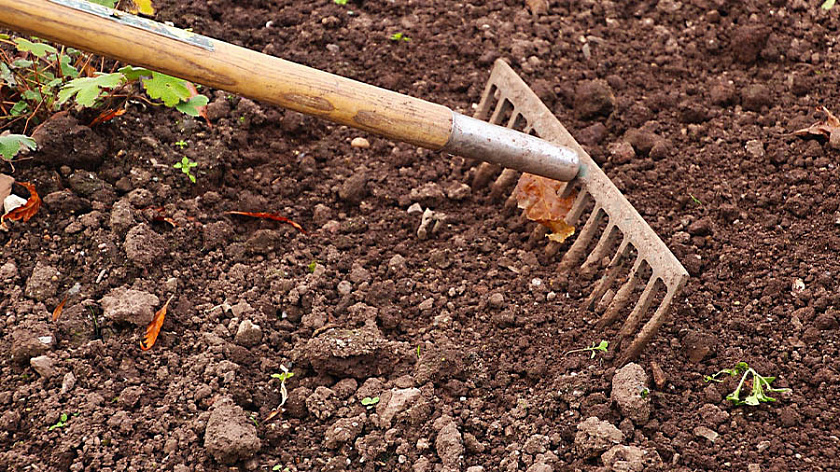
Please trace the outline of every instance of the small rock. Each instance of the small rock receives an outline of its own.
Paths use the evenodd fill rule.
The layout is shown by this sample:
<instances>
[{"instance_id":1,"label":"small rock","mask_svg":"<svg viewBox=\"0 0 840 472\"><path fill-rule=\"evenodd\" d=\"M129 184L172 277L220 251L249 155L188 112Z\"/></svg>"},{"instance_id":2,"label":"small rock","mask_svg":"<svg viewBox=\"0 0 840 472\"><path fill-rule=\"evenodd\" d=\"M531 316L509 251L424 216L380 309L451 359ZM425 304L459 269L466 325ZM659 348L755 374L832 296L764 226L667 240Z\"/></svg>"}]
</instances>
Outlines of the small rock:
<instances>
[{"instance_id":1,"label":"small rock","mask_svg":"<svg viewBox=\"0 0 840 472\"><path fill-rule=\"evenodd\" d=\"M625 439L623 433L613 425L596 417L590 417L576 426L578 430L575 436L573 450L578 455L583 458L587 459L595 457L604 452L611 447L622 442Z\"/></svg>"},{"instance_id":2,"label":"small rock","mask_svg":"<svg viewBox=\"0 0 840 472\"><path fill-rule=\"evenodd\" d=\"M99 301L103 309L103 314L104 318L113 322L126 322L145 327L151 322L154 316L155 309L160 303L158 297L153 294L147 292L131 289L124 287L120 287L112 290Z\"/></svg>"},{"instance_id":3,"label":"small rock","mask_svg":"<svg viewBox=\"0 0 840 472\"><path fill-rule=\"evenodd\" d=\"M232 465L238 461L250 459L262 446L255 426L246 415L244 411L229 398L223 398L216 401L210 415L205 432L204 448L221 464Z\"/></svg>"},{"instance_id":4,"label":"small rock","mask_svg":"<svg viewBox=\"0 0 840 472\"><path fill-rule=\"evenodd\" d=\"M427 240L431 235L436 234L440 226L445 220L445 215L439 212L435 212L427 208L423 213L420 225L418 228L417 233L419 240Z\"/></svg>"},{"instance_id":5,"label":"small rock","mask_svg":"<svg viewBox=\"0 0 840 472\"><path fill-rule=\"evenodd\" d=\"M611 88L605 80L591 80L582 83L576 87L574 105L575 113L579 119L587 119L599 116L607 117L611 114L615 107L616 100Z\"/></svg>"},{"instance_id":6,"label":"small rock","mask_svg":"<svg viewBox=\"0 0 840 472\"><path fill-rule=\"evenodd\" d=\"M532 14L538 16L547 14L549 10L549 4L548 0L526 0L526 4Z\"/></svg>"},{"instance_id":7,"label":"small rock","mask_svg":"<svg viewBox=\"0 0 840 472\"><path fill-rule=\"evenodd\" d=\"M712 353L717 341L715 337L708 333L700 332L695 330L691 330L687 332L682 341L683 348L691 363L698 363Z\"/></svg>"},{"instance_id":8,"label":"small rock","mask_svg":"<svg viewBox=\"0 0 840 472\"><path fill-rule=\"evenodd\" d=\"M140 267L148 266L159 262L164 255L168 246L164 238L152 229L149 225L143 223L134 227L127 233L124 244L124 249L128 260Z\"/></svg>"},{"instance_id":9,"label":"small rock","mask_svg":"<svg viewBox=\"0 0 840 472\"><path fill-rule=\"evenodd\" d=\"M746 151L752 158L759 159L763 158L766 155L763 143L759 140L748 140L745 146Z\"/></svg>"},{"instance_id":10,"label":"small rock","mask_svg":"<svg viewBox=\"0 0 840 472\"><path fill-rule=\"evenodd\" d=\"M668 381L668 378L664 371L656 361L651 361L651 368L652 374L654 381L654 383L657 389L662 389Z\"/></svg>"},{"instance_id":11,"label":"small rock","mask_svg":"<svg viewBox=\"0 0 840 472\"><path fill-rule=\"evenodd\" d=\"M239 325L238 329L234 338L234 342L239 345L250 348L259 344L262 340L263 333L260 326L251 322L250 320L243 320Z\"/></svg>"},{"instance_id":12,"label":"small rock","mask_svg":"<svg viewBox=\"0 0 840 472\"><path fill-rule=\"evenodd\" d=\"M761 468L760 464L752 463L751 463L747 465L747 472L761 472Z\"/></svg>"},{"instance_id":13,"label":"small rock","mask_svg":"<svg viewBox=\"0 0 840 472\"><path fill-rule=\"evenodd\" d=\"M447 185L445 191L446 195L450 200L459 201L466 199L470 196L472 190L470 186L464 183L460 182L454 182L449 185Z\"/></svg>"},{"instance_id":14,"label":"small rock","mask_svg":"<svg viewBox=\"0 0 840 472\"><path fill-rule=\"evenodd\" d=\"M719 436L719 434L713 430L705 426L698 426L693 429L695 436L701 437L706 439L711 442L714 443Z\"/></svg>"},{"instance_id":15,"label":"small rock","mask_svg":"<svg viewBox=\"0 0 840 472\"><path fill-rule=\"evenodd\" d=\"M713 86L710 91L710 97L713 104L722 107L731 105L735 102L736 96L736 90L733 81L725 81Z\"/></svg>"},{"instance_id":16,"label":"small rock","mask_svg":"<svg viewBox=\"0 0 840 472\"><path fill-rule=\"evenodd\" d=\"M57 372L55 368L55 361L47 355L40 355L40 356L29 358L30 366L43 378L49 378L54 376Z\"/></svg>"},{"instance_id":17,"label":"small rock","mask_svg":"<svg viewBox=\"0 0 840 472\"><path fill-rule=\"evenodd\" d=\"M48 330L46 326L33 330L22 328L15 329L12 333L11 350L11 355L12 361L23 365L28 364L31 358L39 356L45 353L52 347L54 338L50 335Z\"/></svg>"},{"instance_id":18,"label":"small rock","mask_svg":"<svg viewBox=\"0 0 840 472\"><path fill-rule=\"evenodd\" d=\"M377 407L377 413L380 418L380 423L389 426L393 418L410 406L416 403L419 399L421 395L421 391L417 388L408 388L404 389L393 389L382 396L382 400Z\"/></svg>"},{"instance_id":19,"label":"small rock","mask_svg":"<svg viewBox=\"0 0 840 472\"><path fill-rule=\"evenodd\" d=\"M58 281L59 271L55 268L39 260L36 264L31 275L26 284L24 292L27 297L43 302L56 295L58 288Z\"/></svg>"},{"instance_id":20,"label":"small rock","mask_svg":"<svg viewBox=\"0 0 840 472\"><path fill-rule=\"evenodd\" d=\"M618 165L630 163L636 156L635 150L631 144L626 141L618 141L620 142L613 143L609 145L608 149L611 158L611 162Z\"/></svg>"},{"instance_id":21,"label":"small rock","mask_svg":"<svg viewBox=\"0 0 840 472\"><path fill-rule=\"evenodd\" d=\"M366 173L362 171L357 171L346 180L342 184L339 189L339 198L348 203L354 205L358 205L367 195L367 183L368 179Z\"/></svg>"},{"instance_id":22,"label":"small rock","mask_svg":"<svg viewBox=\"0 0 840 472\"><path fill-rule=\"evenodd\" d=\"M636 152L641 155L647 155L661 139L661 138L651 131L643 129L630 129L625 133L624 138L628 143L630 143Z\"/></svg>"},{"instance_id":23,"label":"small rock","mask_svg":"<svg viewBox=\"0 0 840 472\"><path fill-rule=\"evenodd\" d=\"M370 143L366 138L362 137L357 137L352 139L351 144L352 147L357 148L366 149L370 148Z\"/></svg>"},{"instance_id":24,"label":"small rock","mask_svg":"<svg viewBox=\"0 0 840 472\"><path fill-rule=\"evenodd\" d=\"M713 234L713 223L711 217L704 217L690 224L687 229L688 233L693 236L705 236Z\"/></svg>"},{"instance_id":25,"label":"small rock","mask_svg":"<svg viewBox=\"0 0 840 472\"><path fill-rule=\"evenodd\" d=\"M633 446L616 445L600 456L604 465L616 472L642 472L646 470L661 470L662 462L661 458L655 450L650 451Z\"/></svg>"},{"instance_id":26,"label":"small rock","mask_svg":"<svg viewBox=\"0 0 840 472\"><path fill-rule=\"evenodd\" d=\"M709 426L715 427L728 420L730 416L729 413L723 410L716 405L709 403L705 403L699 410L699 415L702 422Z\"/></svg>"},{"instance_id":27,"label":"small rock","mask_svg":"<svg viewBox=\"0 0 840 472\"><path fill-rule=\"evenodd\" d=\"M755 25L739 26L733 31L730 43L734 57L738 61L745 64L753 64L758 58L760 53L767 43L771 31L766 27Z\"/></svg>"},{"instance_id":28,"label":"small rock","mask_svg":"<svg viewBox=\"0 0 840 472\"><path fill-rule=\"evenodd\" d=\"M423 210L422 206L418 203L413 203L407 210L408 215L415 214L422 214L424 210Z\"/></svg>"},{"instance_id":29,"label":"small rock","mask_svg":"<svg viewBox=\"0 0 840 472\"><path fill-rule=\"evenodd\" d=\"M831 133L829 139L829 145L832 149L836 150L840 150L840 129L835 129Z\"/></svg>"},{"instance_id":30,"label":"small rock","mask_svg":"<svg viewBox=\"0 0 840 472\"><path fill-rule=\"evenodd\" d=\"M616 372L612 380L611 399L618 404L619 409L624 416L631 419L635 424L642 425L648 422L651 411L651 399L649 394L644 394L648 388L648 378L642 367L634 363L629 363Z\"/></svg>"},{"instance_id":31,"label":"small rock","mask_svg":"<svg viewBox=\"0 0 840 472\"><path fill-rule=\"evenodd\" d=\"M75 387L76 383L76 378L72 371L65 374L63 379L61 389L61 393L66 393L70 391Z\"/></svg>"},{"instance_id":32,"label":"small rock","mask_svg":"<svg viewBox=\"0 0 840 472\"><path fill-rule=\"evenodd\" d=\"M773 98L774 96L769 87L763 84L753 84L744 88L741 93L742 105L745 110L759 112L761 111L763 107L769 107L773 105Z\"/></svg>"},{"instance_id":33,"label":"small rock","mask_svg":"<svg viewBox=\"0 0 840 472\"><path fill-rule=\"evenodd\" d=\"M488 301L489 305L494 308L500 308L504 306L504 297L502 293L496 292L489 295Z\"/></svg>"},{"instance_id":34,"label":"small rock","mask_svg":"<svg viewBox=\"0 0 840 472\"><path fill-rule=\"evenodd\" d=\"M132 206L127 199L123 198L114 203L110 215L110 226L113 233L121 236L125 235L136 223L132 213Z\"/></svg>"},{"instance_id":35,"label":"small rock","mask_svg":"<svg viewBox=\"0 0 840 472\"><path fill-rule=\"evenodd\" d=\"M433 207L442 203L446 197L444 192L440 185L435 182L427 182L427 183L418 188L413 188L409 194L409 199L413 202L417 202L426 207Z\"/></svg>"},{"instance_id":36,"label":"small rock","mask_svg":"<svg viewBox=\"0 0 840 472\"><path fill-rule=\"evenodd\" d=\"M18 272L17 267L14 261L8 261L1 266L0 267L0 281L11 281L18 276Z\"/></svg>"}]
</instances>

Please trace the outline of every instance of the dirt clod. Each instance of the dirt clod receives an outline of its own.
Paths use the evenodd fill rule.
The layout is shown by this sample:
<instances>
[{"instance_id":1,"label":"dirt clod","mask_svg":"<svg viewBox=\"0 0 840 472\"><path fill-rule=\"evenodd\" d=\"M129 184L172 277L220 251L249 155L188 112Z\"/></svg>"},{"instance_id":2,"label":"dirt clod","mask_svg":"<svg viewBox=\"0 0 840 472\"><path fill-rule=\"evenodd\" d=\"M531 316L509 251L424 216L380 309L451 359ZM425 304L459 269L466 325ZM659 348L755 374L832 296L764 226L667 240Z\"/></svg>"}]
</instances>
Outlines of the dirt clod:
<instances>
[{"instance_id":1,"label":"dirt clod","mask_svg":"<svg viewBox=\"0 0 840 472\"><path fill-rule=\"evenodd\" d=\"M631 419L636 425L644 425L649 419L651 412L651 398L648 393L648 378L643 368L636 363L629 363L617 371L613 377L612 384L611 399L618 404L619 409L624 416Z\"/></svg>"},{"instance_id":2,"label":"dirt clod","mask_svg":"<svg viewBox=\"0 0 840 472\"><path fill-rule=\"evenodd\" d=\"M579 119L589 119L601 116L607 117L613 112L616 103L616 99L611 88L607 82L603 80L592 80L583 82L577 86L575 92L574 107L576 115Z\"/></svg>"},{"instance_id":3,"label":"dirt clod","mask_svg":"<svg viewBox=\"0 0 840 472\"><path fill-rule=\"evenodd\" d=\"M257 345L262 341L263 335L261 327L253 323L249 320L243 320L239 325L234 340L235 343L245 347L253 347Z\"/></svg>"},{"instance_id":4,"label":"dirt clod","mask_svg":"<svg viewBox=\"0 0 840 472\"><path fill-rule=\"evenodd\" d=\"M596 417L590 417L577 425L577 432L574 438L574 442L573 449L574 453L584 459L596 457L607 450L611 447L624 441L624 435L620 430L608 422L603 421Z\"/></svg>"},{"instance_id":5,"label":"dirt clod","mask_svg":"<svg viewBox=\"0 0 840 472\"><path fill-rule=\"evenodd\" d=\"M25 286L25 292L26 296L39 301L45 301L57 295L59 276L59 272L55 267L39 261L35 266Z\"/></svg>"},{"instance_id":6,"label":"dirt clod","mask_svg":"<svg viewBox=\"0 0 840 472\"><path fill-rule=\"evenodd\" d=\"M52 358L46 355L40 355L42 356L33 357L29 360L30 366L43 378L50 378L57 374L55 362Z\"/></svg>"},{"instance_id":7,"label":"dirt clod","mask_svg":"<svg viewBox=\"0 0 840 472\"><path fill-rule=\"evenodd\" d=\"M642 472L646 470L658 470L658 468L663 466L662 461L658 453L654 450L647 450L635 446L617 445L611 448L601 455L601 460L605 466L616 472Z\"/></svg>"},{"instance_id":8,"label":"dirt clod","mask_svg":"<svg viewBox=\"0 0 840 472\"><path fill-rule=\"evenodd\" d=\"M37 163L57 168L64 165L74 168L94 169L100 165L108 149L107 142L98 134L93 132L90 128L80 125L76 118L66 114L57 114L45 122L33 132L32 137L36 142L38 150L33 156Z\"/></svg>"},{"instance_id":9,"label":"dirt clod","mask_svg":"<svg viewBox=\"0 0 840 472\"><path fill-rule=\"evenodd\" d=\"M140 326L147 326L152 320L157 307L160 303L159 298L153 294L138 290L121 287L112 290L99 301L103 309L104 318L113 322L125 322Z\"/></svg>"},{"instance_id":10,"label":"dirt clod","mask_svg":"<svg viewBox=\"0 0 840 472\"><path fill-rule=\"evenodd\" d=\"M163 237L152 229L149 225L142 223L129 230L125 238L124 249L128 260L141 267L147 266L156 263L160 263L159 259L165 254L165 250L167 246Z\"/></svg>"},{"instance_id":11,"label":"dirt clod","mask_svg":"<svg viewBox=\"0 0 840 472\"><path fill-rule=\"evenodd\" d=\"M435 449L444 466L444 470L458 471L462 468L464 448L462 436L456 424L452 418L446 417L437 419L436 424L445 418L448 418L439 429L435 442Z\"/></svg>"},{"instance_id":12,"label":"dirt clod","mask_svg":"<svg viewBox=\"0 0 840 472\"><path fill-rule=\"evenodd\" d=\"M246 460L253 456L261 447L261 442L257 434L256 427L248 418L245 412L229 398L223 398L216 401L210 415L205 432L204 448L221 464L231 465L239 461Z\"/></svg>"}]
</instances>

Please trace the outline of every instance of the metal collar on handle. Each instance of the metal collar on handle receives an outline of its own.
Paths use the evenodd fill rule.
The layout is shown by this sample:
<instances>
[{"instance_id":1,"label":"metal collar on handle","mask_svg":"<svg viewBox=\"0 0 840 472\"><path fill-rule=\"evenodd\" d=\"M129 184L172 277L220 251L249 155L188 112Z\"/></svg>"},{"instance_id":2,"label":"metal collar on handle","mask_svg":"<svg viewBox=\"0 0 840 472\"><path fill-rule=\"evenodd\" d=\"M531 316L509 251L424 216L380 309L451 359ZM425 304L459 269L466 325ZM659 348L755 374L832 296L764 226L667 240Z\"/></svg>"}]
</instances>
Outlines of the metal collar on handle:
<instances>
[{"instance_id":1,"label":"metal collar on handle","mask_svg":"<svg viewBox=\"0 0 840 472\"><path fill-rule=\"evenodd\" d=\"M570 181L576 177L580 169L580 161L576 152L569 148L556 145L542 139L453 112L453 128L449 140L442 150L449 153L493 163L509 168L562 181Z\"/></svg>"}]
</instances>

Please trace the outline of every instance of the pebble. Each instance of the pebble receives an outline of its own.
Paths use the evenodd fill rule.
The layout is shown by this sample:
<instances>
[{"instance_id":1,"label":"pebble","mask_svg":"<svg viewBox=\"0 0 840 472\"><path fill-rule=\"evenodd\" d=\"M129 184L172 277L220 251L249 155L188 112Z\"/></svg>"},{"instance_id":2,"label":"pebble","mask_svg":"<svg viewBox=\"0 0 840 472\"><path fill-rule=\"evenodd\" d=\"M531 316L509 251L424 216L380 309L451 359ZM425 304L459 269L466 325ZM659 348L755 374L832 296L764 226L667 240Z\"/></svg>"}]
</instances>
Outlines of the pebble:
<instances>
[{"instance_id":1,"label":"pebble","mask_svg":"<svg viewBox=\"0 0 840 472\"><path fill-rule=\"evenodd\" d=\"M252 347L257 345L261 342L263 335L261 327L258 325L253 323L249 320L243 320L239 325L237 332L234 338L234 342L239 345L246 347Z\"/></svg>"},{"instance_id":2,"label":"pebble","mask_svg":"<svg viewBox=\"0 0 840 472\"><path fill-rule=\"evenodd\" d=\"M352 290L352 283L346 280L343 280L338 283L337 288L338 293L343 296L346 295L350 294Z\"/></svg>"},{"instance_id":3,"label":"pebble","mask_svg":"<svg viewBox=\"0 0 840 472\"><path fill-rule=\"evenodd\" d=\"M489 305L495 308L500 308L504 306L504 297L502 293L497 292L490 295L488 299Z\"/></svg>"},{"instance_id":4,"label":"pebble","mask_svg":"<svg viewBox=\"0 0 840 472\"><path fill-rule=\"evenodd\" d=\"M146 326L152 321L156 307L160 304L159 298L153 294L142 291L121 287L112 290L99 301L103 309L103 315L105 319L117 322L128 322L140 326Z\"/></svg>"},{"instance_id":5,"label":"pebble","mask_svg":"<svg viewBox=\"0 0 840 472\"><path fill-rule=\"evenodd\" d=\"M831 148L836 150L840 150L840 129L834 129L831 133L829 139L829 144Z\"/></svg>"},{"instance_id":6,"label":"pebble","mask_svg":"<svg viewBox=\"0 0 840 472\"><path fill-rule=\"evenodd\" d=\"M593 80L586 81L576 87L574 106L575 112L578 118L583 119L587 119L602 116L606 117L610 115L615 108L616 100L611 88L605 80Z\"/></svg>"},{"instance_id":7,"label":"pebble","mask_svg":"<svg viewBox=\"0 0 840 472\"><path fill-rule=\"evenodd\" d=\"M413 203L407 210L408 215L409 214L414 214L423 213L423 209L421 205L418 203Z\"/></svg>"},{"instance_id":8,"label":"pebble","mask_svg":"<svg viewBox=\"0 0 840 472\"><path fill-rule=\"evenodd\" d=\"M357 148L366 149L370 147L370 143L366 138L360 137L355 137L351 142L351 146L355 148Z\"/></svg>"},{"instance_id":9,"label":"pebble","mask_svg":"<svg viewBox=\"0 0 840 472\"><path fill-rule=\"evenodd\" d=\"M766 153L762 142L756 139L747 141L745 148L747 153L753 158L759 159L765 157Z\"/></svg>"},{"instance_id":10,"label":"pebble","mask_svg":"<svg viewBox=\"0 0 840 472\"><path fill-rule=\"evenodd\" d=\"M64 377L62 382L61 393L66 393L70 391L75 387L76 383L76 378L73 372L68 372Z\"/></svg>"},{"instance_id":11,"label":"pebble","mask_svg":"<svg viewBox=\"0 0 840 472\"><path fill-rule=\"evenodd\" d=\"M56 374L55 361L47 355L41 355L36 357L31 358L29 362L31 367L43 378L50 378Z\"/></svg>"},{"instance_id":12,"label":"pebble","mask_svg":"<svg viewBox=\"0 0 840 472\"><path fill-rule=\"evenodd\" d=\"M707 427L703 426L695 427L693 431L696 436L704 438L713 443L714 443L719 436L719 434L713 430Z\"/></svg>"}]
</instances>

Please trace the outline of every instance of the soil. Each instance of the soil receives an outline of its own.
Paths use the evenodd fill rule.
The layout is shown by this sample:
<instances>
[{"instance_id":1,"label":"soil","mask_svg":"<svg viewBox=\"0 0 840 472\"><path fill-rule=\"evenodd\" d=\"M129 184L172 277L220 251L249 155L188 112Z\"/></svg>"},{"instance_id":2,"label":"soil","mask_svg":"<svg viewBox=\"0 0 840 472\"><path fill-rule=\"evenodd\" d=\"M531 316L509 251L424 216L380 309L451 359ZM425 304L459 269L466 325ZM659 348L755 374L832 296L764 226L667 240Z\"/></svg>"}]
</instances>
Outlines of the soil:
<instances>
[{"instance_id":1,"label":"soil","mask_svg":"<svg viewBox=\"0 0 840 472\"><path fill-rule=\"evenodd\" d=\"M840 6L828 12L804 0L548 1L428 2L291 2L156 0L157 19L256 50L471 112L496 58L504 58L544 100L681 260L692 276L667 321L619 386L613 384L615 354L564 354L605 337L578 308L591 281L560 273L527 222L485 188L469 188L476 164L366 135L371 147L350 147L359 132L210 90L212 126L165 109L138 107L91 131L79 127L90 116L63 117L39 139L51 145L18 162L14 177L34 183L46 203L32 220L0 234L2 295L0 385L0 470L233 470L472 471L621 470L840 471L838 312L839 151L826 140L797 138L790 133L824 118L816 107L827 106L837 114ZM737 407L724 400L738 379L708 385L702 378L741 361L793 391L774 403ZM150 315L174 294L158 342L146 352L138 346ZM227 211L274 211L304 226L306 235L283 223L229 215ZM406 211L416 202L438 214L437 229L418 234L422 213ZM645 403L617 400L617 392L633 392L626 379L649 385ZM184 155L197 162L195 185L171 165ZM281 366L293 371L282 413L266 420L281 402ZM50 313L77 282L57 323ZM411 41L389 40L400 31Z\"/></svg>"}]
</instances>

